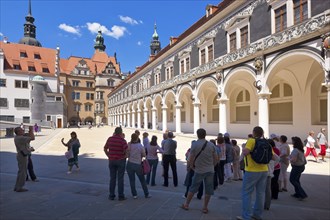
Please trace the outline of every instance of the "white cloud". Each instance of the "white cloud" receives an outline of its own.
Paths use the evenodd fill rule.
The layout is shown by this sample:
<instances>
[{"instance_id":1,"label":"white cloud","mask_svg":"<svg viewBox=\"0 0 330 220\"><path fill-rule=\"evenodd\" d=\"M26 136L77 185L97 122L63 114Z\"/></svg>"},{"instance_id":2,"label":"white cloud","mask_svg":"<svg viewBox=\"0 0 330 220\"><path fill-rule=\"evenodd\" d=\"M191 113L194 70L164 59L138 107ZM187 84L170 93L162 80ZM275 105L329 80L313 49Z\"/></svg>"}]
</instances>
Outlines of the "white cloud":
<instances>
[{"instance_id":1,"label":"white cloud","mask_svg":"<svg viewBox=\"0 0 330 220\"><path fill-rule=\"evenodd\" d=\"M140 20L139 22L132 18L128 16L125 16L119 15L120 20L125 23L133 25L136 25L140 23L138 22L142 23L141 22Z\"/></svg>"},{"instance_id":2,"label":"white cloud","mask_svg":"<svg viewBox=\"0 0 330 220\"><path fill-rule=\"evenodd\" d=\"M4 36L3 33L0 32L0 36Z\"/></svg>"},{"instance_id":3,"label":"white cloud","mask_svg":"<svg viewBox=\"0 0 330 220\"><path fill-rule=\"evenodd\" d=\"M66 32L67 32L78 35L78 36L82 36L81 35L79 27L75 27L68 25L64 23L62 24L60 24L59 27L60 29Z\"/></svg>"},{"instance_id":4,"label":"white cloud","mask_svg":"<svg viewBox=\"0 0 330 220\"><path fill-rule=\"evenodd\" d=\"M127 32L127 30L126 28L122 26L118 26L116 25L112 26L111 30L110 30L106 27L96 22L91 23L87 22L89 23L86 23L88 29L91 33L96 34L100 29L102 32L102 34L112 37L116 39L118 39L123 36L124 36L125 32Z\"/></svg>"},{"instance_id":5,"label":"white cloud","mask_svg":"<svg viewBox=\"0 0 330 220\"><path fill-rule=\"evenodd\" d=\"M137 44L138 46L142 46L140 45L144 44L140 41L138 41Z\"/></svg>"}]
</instances>

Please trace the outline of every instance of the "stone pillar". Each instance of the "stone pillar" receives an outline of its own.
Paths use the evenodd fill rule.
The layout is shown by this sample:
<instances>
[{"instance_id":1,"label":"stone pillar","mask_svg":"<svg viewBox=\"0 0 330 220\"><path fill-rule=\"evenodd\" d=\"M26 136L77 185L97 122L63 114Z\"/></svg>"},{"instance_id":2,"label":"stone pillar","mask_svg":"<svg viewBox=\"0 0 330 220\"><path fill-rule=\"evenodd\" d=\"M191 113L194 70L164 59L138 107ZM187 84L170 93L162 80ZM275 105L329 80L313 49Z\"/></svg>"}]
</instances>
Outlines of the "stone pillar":
<instances>
[{"instance_id":1,"label":"stone pillar","mask_svg":"<svg viewBox=\"0 0 330 220\"><path fill-rule=\"evenodd\" d=\"M227 105L228 99L220 99L219 102L219 132L223 134L227 132L228 132L227 127Z\"/></svg>"},{"instance_id":2,"label":"stone pillar","mask_svg":"<svg viewBox=\"0 0 330 220\"><path fill-rule=\"evenodd\" d=\"M131 113L129 109L127 112L127 127L131 127L131 123L130 118L131 120Z\"/></svg>"},{"instance_id":3,"label":"stone pillar","mask_svg":"<svg viewBox=\"0 0 330 220\"><path fill-rule=\"evenodd\" d=\"M141 111L139 108L137 111L137 128L140 129L141 129Z\"/></svg>"},{"instance_id":4,"label":"stone pillar","mask_svg":"<svg viewBox=\"0 0 330 220\"><path fill-rule=\"evenodd\" d=\"M259 126L263 128L265 137L269 137L269 117L268 102L268 98L270 94L268 93L260 93L258 94L259 98L259 104L258 108L259 114Z\"/></svg>"},{"instance_id":5,"label":"stone pillar","mask_svg":"<svg viewBox=\"0 0 330 220\"><path fill-rule=\"evenodd\" d=\"M330 137L330 85L328 82L327 87L327 131L328 135L327 137L328 145L329 147Z\"/></svg>"},{"instance_id":6,"label":"stone pillar","mask_svg":"<svg viewBox=\"0 0 330 220\"><path fill-rule=\"evenodd\" d=\"M197 132L196 134L197 131L200 127L200 116L199 112L200 108L200 104L198 101L196 104L196 102L192 105L194 105L194 132L193 132L196 136Z\"/></svg>"},{"instance_id":7,"label":"stone pillar","mask_svg":"<svg viewBox=\"0 0 330 220\"><path fill-rule=\"evenodd\" d=\"M165 104L163 108L162 106L162 121L163 119L162 124L162 130L164 133L167 129L167 107Z\"/></svg>"},{"instance_id":8,"label":"stone pillar","mask_svg":"<svg viewBox=\"0 0 330 220\"><path fill-rule=\"evenodd\" d=\"M157 109L156 108L152 108L152 128L153 130L157 130L157 124L156 117Z\"/></svg>"},{"instance_id":9,"label":"stone pillar","mask_svg":"<svg viewBox=\"0 0 330 220\"><path fill-rule=\"evenodd\" d=\"M128 112L124 111L123 116L123 125L122 123L123 127L126 127L127 123L126 118L127 120L127 113Z\"/></svg>"},{"instance_id":10,"label":"stone pillar","mask_svg":"<svg viewBox=\"0 0 330 220\"><path fill-rule=\"evenodd\" d=\"M144 110L144 129L148 129L148 110L146 107Z\"/></svg>"},{"instance_id":11,"label":"stone pillar","mask_svg":"<svg viewBox=\"0 0 330 220\"><path fill-rule=\"evenodd\" d=\"M135 115L136 117L135 111L136 110L132 109L132 114L131 112L132 120L132 128L135 128Z\"/></svg>"},{"instance_id":12,"label":"stone pillar","mask_svg":"<svg viewBox=\"0 0 330 220\"><path fill-rule=\"evenodd\" d=\"M181 105L176 105L176 115L175 113L176 117L176 133L181 133Z\"/></svg>"}]
</instances>

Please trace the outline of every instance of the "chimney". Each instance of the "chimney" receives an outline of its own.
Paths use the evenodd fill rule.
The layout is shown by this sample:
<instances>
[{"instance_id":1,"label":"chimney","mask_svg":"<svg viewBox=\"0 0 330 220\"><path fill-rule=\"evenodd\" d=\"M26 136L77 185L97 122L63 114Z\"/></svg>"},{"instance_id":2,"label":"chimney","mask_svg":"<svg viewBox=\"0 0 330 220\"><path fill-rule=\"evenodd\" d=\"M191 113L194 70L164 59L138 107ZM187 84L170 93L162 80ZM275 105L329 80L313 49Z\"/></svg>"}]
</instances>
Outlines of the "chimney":
<instances>
[{"instance_id":1,"label":"chimney","mask_svg":"<svg viewBox=\"0 0 330 220\"><path fill-rule=\"evenodd\" d=\"M140 66L136 66L135 71L136 72L140 71L141 67Z\"/></svg>"},{"instance_id":2,"label":"chimney","mask_svg":"<svg viewBox=\"0 0 330 220\"><path fill-rule=\"evenodd\" d=\"M206 6L206 17L208 17L214 13L218 10L218 6L210 5L210 4Z\"/></svg>"},{"instance_id":3,"label":"chimney","mask_svg":"<svg viewBox=\"0 0 330 220\"><path fill-rule=\"evenodd\" d=\"M177 37L170 37L170 46L174 44L178 39Z\"/></svg>"}]
</instances>

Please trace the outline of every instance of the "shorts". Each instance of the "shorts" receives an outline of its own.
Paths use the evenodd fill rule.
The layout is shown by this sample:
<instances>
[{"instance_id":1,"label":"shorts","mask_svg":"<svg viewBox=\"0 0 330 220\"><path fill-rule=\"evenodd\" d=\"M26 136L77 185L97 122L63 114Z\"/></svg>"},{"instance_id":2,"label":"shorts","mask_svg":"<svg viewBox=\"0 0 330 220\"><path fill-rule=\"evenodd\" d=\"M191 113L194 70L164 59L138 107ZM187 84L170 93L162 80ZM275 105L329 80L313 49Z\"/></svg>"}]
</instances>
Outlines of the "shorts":
<instances>
[{"instance_id":1,"label":"shorts","mask_svg":"<svg viewBox=\"0 0 330 220\"><path fill-rule=\"evenodd\" d=\"M189 192L195 193L197 192L202 181L204 180L205 190L205 194L208 195L213 195L214 193L214 188L213 184L214 172L200 173L196 173L195 171L195 173L192 180L192 184L190 188L189 187Z\"/></svg>"}]
</instances>

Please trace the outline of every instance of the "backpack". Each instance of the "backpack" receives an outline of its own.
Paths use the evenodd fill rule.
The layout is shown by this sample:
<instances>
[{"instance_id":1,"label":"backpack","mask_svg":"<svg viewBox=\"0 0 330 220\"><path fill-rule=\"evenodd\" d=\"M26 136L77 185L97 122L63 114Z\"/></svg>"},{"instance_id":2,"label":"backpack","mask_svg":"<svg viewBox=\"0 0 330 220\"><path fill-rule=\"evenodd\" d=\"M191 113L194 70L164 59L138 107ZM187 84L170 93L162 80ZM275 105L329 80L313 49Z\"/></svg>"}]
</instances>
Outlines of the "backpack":
<instances>
[{"instance_id":1,"label":"backpack","mask_svg":"<svg viewBox=\"0 0 330 220\"><path fill-rule=\"evenodd\" d=\"M261 138L256 138L255 141L255 145L253 151L249 154L251 154L251 157L256 163L261 164L268 164L272 158L272 146L268 143L267 139Z\"/></svg>"}]
</instances>

